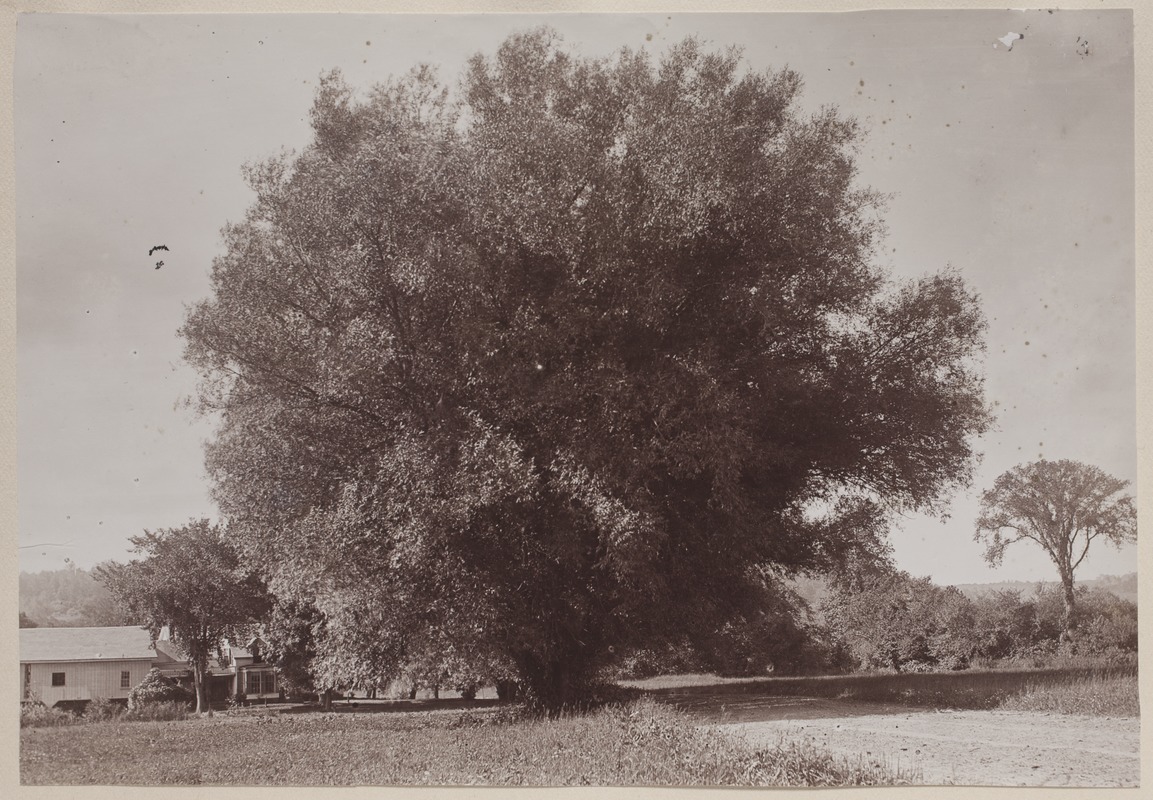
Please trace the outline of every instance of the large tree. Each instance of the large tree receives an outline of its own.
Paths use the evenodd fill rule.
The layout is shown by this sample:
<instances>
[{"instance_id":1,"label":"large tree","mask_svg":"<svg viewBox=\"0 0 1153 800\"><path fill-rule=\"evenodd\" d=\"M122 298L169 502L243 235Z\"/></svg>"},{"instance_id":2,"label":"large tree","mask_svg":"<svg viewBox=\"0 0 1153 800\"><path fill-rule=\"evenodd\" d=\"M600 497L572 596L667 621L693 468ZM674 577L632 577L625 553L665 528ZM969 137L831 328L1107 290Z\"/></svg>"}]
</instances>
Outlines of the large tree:
<instances>
[{"instance_id":1,"label":"large tree","mask_svg":"<svg viewBox=\"0 0 1153 800\"><path fill-rule=\"evenodd\" d=\"M193 672L198 714L209 709L206 682L211 654L219 652L224 640L245 641L254 631L267 610L266 594L260 581L241 565L237 551L220 527L204 519L177 528L147 531L130 539L136 553L144 557L127 563L108 562L95 568L95 576L107 586L118 600L149 630L154 645L164 628L168 629L172 642L188 660Z\"/></svg>"},{"instance_id":2,"label":"large tree","mask_svg":"<svg viewBox=\"0 0 1153 800\"><path fill-rule=\"evenodd\" d=\"M1042 548L1056 566L1063 587L1065 608L1065 637L1072 635L1077 625L1074 573L1087 556L1094 540L1117 546L1136 541L1136 507L1132 497L1122 492L1130 483L1109 475L1095 466L1068 460L1041 460L1013 468L997 477L992 488L983 493L974 539L986 545L985 558L991 565L1000 565L1007 547L1022 541L1030 541Z\"/></svg>"},{"instance_id":3,"label":"large tree","mask_svg":"<svg viewBox=\"0 0 1153 800\"><path fill-rule=\"evenodd\" d=\"M189 360L203 373L201 407L221 420L206 457L221 508L277 594L312 601L325 617L325 634L356 642L370 629L377 659L402 658L436 641L512 663L529 695L550 709L567 703L616 649L689 636L705 642L728 622L755 614L767 580L882 547L875 518L895 509L931 509L970 477L972 438L990 423L977 363L985 328L977 298L949 271L896 286L873 261L881 231L879 196L854 185L857 125L830 108L808 116L796 107L802 80L793 71L747 73L737 52L708 53L691 39L670 49L655 65L644 51L594 61L570 55L546 29L511 37L492 58L473 57L454 95L425 67L358 97L334 74L323 79L312 112L314 139L306 149L247 168L256 199L243 221L225 228L225 251L213 264L211 298L191 308L183 328Z\"/></svg>"}]
</instances>

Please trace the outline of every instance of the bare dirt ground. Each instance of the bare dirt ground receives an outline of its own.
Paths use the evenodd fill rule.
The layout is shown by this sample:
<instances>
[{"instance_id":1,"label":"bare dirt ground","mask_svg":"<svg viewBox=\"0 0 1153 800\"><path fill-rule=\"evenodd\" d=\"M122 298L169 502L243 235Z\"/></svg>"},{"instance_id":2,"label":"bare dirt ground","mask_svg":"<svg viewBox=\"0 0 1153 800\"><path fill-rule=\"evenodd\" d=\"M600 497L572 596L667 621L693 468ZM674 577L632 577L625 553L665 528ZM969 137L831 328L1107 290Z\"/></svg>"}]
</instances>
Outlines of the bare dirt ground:
<instances>
[{"instance_id":1,"label":"bare dirt ground","mask_svg":"<svg viewBox=\"0 0 1153 800\"><path fill-rule=\"evenodd\" d=\"M866 704L818 698L706 695L676 698L675 705L700 717L704 726L740 738L753 745L772 746L783 740L808 739L851 758L865 758L919 771L924 783L997 786L1137 786L1139 782L1139 719L993 711L923 711L895 705Z\"/></svg>"}]
</instances>

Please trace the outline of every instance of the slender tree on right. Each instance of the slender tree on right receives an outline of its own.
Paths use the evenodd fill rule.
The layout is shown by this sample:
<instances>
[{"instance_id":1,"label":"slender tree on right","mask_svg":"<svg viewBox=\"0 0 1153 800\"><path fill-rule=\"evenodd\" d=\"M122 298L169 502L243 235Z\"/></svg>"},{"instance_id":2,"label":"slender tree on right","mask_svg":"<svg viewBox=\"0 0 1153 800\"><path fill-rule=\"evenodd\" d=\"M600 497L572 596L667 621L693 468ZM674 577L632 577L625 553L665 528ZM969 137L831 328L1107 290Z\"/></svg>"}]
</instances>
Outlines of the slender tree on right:
<instances>
[{"instance_id":1,"label":"slender tree on right","mask_svg":"<svg viewBox=\"0 0 1153 800\"><path fill-rule=\"evenodd\" d=\"M1020 541L1029 540L1042 547L1056 565L1063 587L1065 607L1065 638L1069 638L1077 627L1074 573L1088 555L1092 542L1100 540L1118 547L1125 542L1135 542L1137 533L1136 508L1133 497L1121 493L1130 483L1109 475L1097 467L1069 460L1041 461L1019 466L1002 474L982 496L980 517L977 521L974 539L986 545L985 559L992 565L1000 565L1006 548Z\"/></svg>"}]
</instances>

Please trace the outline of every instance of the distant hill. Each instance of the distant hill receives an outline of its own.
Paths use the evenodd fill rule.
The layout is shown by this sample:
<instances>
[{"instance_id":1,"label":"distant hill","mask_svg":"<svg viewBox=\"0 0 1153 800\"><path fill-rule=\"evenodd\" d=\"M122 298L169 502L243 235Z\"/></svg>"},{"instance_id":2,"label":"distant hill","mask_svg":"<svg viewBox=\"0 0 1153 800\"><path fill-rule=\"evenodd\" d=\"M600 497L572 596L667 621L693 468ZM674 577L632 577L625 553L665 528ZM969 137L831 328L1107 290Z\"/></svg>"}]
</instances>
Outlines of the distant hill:
<instances>
[{"instance_id":1,"label":"distant hill","mask_svg":"<svg viewBox=\"0 0 1153 800\"><path fill-rule=\"evenodd\" d=\"M19 576L19 610L23 616L40 627L94 627L133 624L105 586L94 578L91 572L74 566L64 569L32 573L21 572Z\"/></svg>"},{"instance_id":2,"label":"distant hill","mask_svg":"<svg viewBox=\"0 0 1153 800\"><path fill-rule=\"evenodd\" d=\"M1097 578L1076 581L1076 585L1108 591L1125 600L1136 603L1138 599L1138 591L1137 572L1116 576L1101 576ZM1003 581L1001 582L958 584L954 586L967 596L973 598L995 591L1019 591L1023 595L1032 594L1038 586L1053 587L1060 585L1058 581Z\"/></svg>"},{"instance_id":3,"label":"distant hill","mask_svg":"<svg viewBox=\"0 0 1153 800\"><path fill-rule=\"evenodd\" d=\"M972 600L990 592L1007 590L1020 592L1023 597L1033 594L1038 586L1055 587L1060 583L1056 581L1002 581L998 582L959 584L954 586ZM1116 576L1101 576L1097 578L1077 581L1075 585L1109 591L1124 600L1136 603L1138 590L1137 572ZM793 578L788 585L809 604L813 610L817 610L829 592L827 582L819 577L802 577Z\"/></svg>"}]
</instances>

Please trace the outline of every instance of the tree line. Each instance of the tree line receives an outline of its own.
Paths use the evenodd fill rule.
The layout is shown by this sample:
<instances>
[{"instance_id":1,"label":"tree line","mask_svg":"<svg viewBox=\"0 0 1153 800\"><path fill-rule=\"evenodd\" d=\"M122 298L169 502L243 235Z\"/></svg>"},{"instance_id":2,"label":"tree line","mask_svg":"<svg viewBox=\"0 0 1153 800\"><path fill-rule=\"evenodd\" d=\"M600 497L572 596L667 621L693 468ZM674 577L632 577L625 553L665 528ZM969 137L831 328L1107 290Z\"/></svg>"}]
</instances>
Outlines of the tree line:
<instances>
[{"instance_id":1,"label":"tree line","mask_svg":"<svg viewBox=\"0 0 1153 800\"><path fill-rule=\"evenodd\" d=\"M92 572L70 563L64 569L35 572L21 572L18 579L20 627L92 627L129 625L135 623L105 585L96 579Z\"/></svg>"}]
</instances>

